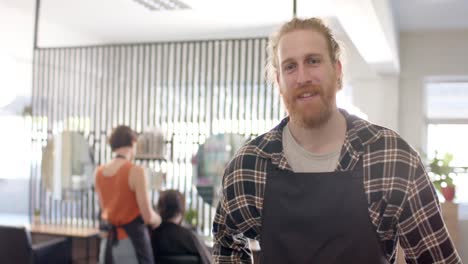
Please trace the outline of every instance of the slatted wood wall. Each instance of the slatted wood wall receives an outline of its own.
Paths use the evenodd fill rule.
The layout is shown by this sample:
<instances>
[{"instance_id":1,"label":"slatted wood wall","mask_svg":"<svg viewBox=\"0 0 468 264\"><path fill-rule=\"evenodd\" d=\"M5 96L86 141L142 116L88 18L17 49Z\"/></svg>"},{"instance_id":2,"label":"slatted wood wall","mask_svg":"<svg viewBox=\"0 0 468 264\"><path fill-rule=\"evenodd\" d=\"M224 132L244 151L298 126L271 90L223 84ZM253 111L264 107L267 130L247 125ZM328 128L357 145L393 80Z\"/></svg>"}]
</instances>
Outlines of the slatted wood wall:
<instances>
[{"instance_id":1,"label":"slatted wood wall","mask_svg":"<svg viewBox=\"0 0 468 264\"><path fill-rule=\"evenodd\" d=\"M31 187L31 211L41 209L43 222L88 226L98 226L98 204L93 189L83 191L80 201L56 201L45 189L41 182L41 150L52 136L65 130L81 132L88 141L97 164L106 163L111 157L110 149L106 144L107 137L112 128L119 124L127 124L139 132L156 127L163 130L167 143L167 162L161 164L155 161L147 161L146 166L164 166L167 171L167 180L165 188L175 188L185 193L189 206L199 211L200 231L209 235L214 210L201 200L193 186L191 158L206 138L213 134L224 133L237 133L250 137L268 131L285 115L277 89L266 83L264 76L267 38L250 39L197 41L61 48L37 48L34 53L33 96L32 108L33 118L33 153Z\"/></svg>"}]
</instances>

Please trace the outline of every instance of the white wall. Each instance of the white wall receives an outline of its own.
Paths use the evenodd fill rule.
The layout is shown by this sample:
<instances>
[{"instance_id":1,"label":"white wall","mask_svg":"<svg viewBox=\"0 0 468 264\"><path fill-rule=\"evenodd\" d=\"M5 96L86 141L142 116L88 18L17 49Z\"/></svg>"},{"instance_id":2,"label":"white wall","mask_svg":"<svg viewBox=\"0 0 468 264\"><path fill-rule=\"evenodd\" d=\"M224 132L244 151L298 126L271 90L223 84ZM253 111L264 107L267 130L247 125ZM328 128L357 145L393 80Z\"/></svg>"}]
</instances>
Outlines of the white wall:
<instances>
[{"instance_id":1,"label":"white wall","mask_svg":"<svg viewBox=\"0 0 468 264\"><path fill-rule=\"evenodd\" d=\"M462 31L420 32L405 32L400 35L400 45L401 65L399 106L399 126L402 136L414 147L419 151L425 152L426 138L426 125L424 109L425 105L424 100L424 84L425 78L434 77L468 76L468 30Z\"/></svg>"},{"instance_id":2,"label":"white wall","mask_svg":"<svg viewBox=\"0 0 468 264\"><path fill-rule=\"evenodd\" d=\"M353 92L353 103L365 113L367 114L370 122L389 128L398 132L399 131L398 122L398 108L399 104L398 99L398 90L399 81L398 76L376 76L378 77L367 79L358 79L352 82Z\"/></svg>"},{"instance_id":3,"label":"white wall","mask_svg":"<svg viewBox=\"0 0 468 264\"><path fill-rule=\"evenodd\" d=\"M0 78L0 93L4 93L8 92L8 95L30 95L31 91L32 62L33 36L33 26L34 20L32 15L20 12L14 8L0 5L0 32L3 32L0 36L0 66L3 78Z\"/></svg>"},{"instance_id":4,"label":"white wall","mask_svg":"<svg viewBox=\"0 0 468 264\"><path fill-rule=\"evenodd\" d=\"M398 109L399 87L398 75L390 75L386 76L376 73L374 68L366 63L352 43L345 35L337 36L344 48L343 57L343 73L346 84L352 86L352 103L368 116L368 120L376 124L398 131Z\"/></svg>"},{"instance_id":5,"label":"white wall","mask_svg":"<svg viewBox=\"0 0 468 264\"><path fill-rule=\"evenodd\" d=\"M35 0L16 0L14 1L0 1L0 8L0 103L9 102L16 97L30 97L32 93L32 69L34 20ZM29 170L26 169L30 161L29 149L30 139L23 131L15 131L22 127L13 125L19 123L24 125L18 112L12 112L0 108L0 124L2 128L10 128L2 132L9 136L0 138L0 146L13 146L19 151L5 153L1 160L0 165L7 169L0 177L0 201L9 201L0 203L0 213L21 214L27 214L29 199ZM89 38L91 37L65 28L52 22L48 21L46 17L41 18L42 31L39 36L39 46L44 46L51 42L58 43L65 40L70 41ZM16 164L16 169L12 166L6 166L10 164ZM11 98L6 101L5 97ZM30 131L29 127L26 132Z\"/></svg>"},{"instance_id":6,"label":"white wall","mask_svg":"<svg viewBox=\"0 0 468 264\"><path fill-rule=\"evenodd\" d=\"M23 95L30 96L32 89L32 65L34 30L35 0L24 0L19 3L9 2L0 2L0 36L0 66L3 78L0 78L0 94L13 91L15 95L19 96ZM40 17L38 43L38 47L58 46L65 44L75 43L85 41L90 41L97 38L82 33L75 30L71 30L48 20L47 17Z\"/></svg>"}]
</instances>

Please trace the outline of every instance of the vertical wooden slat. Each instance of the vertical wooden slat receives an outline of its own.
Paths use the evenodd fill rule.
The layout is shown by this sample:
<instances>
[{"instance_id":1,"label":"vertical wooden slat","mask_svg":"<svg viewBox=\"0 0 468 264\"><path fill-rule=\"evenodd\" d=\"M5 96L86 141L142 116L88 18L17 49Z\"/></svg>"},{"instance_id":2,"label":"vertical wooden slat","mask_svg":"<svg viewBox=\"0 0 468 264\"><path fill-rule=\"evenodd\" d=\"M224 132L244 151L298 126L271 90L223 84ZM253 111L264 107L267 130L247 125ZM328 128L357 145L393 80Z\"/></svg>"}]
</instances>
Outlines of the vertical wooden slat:
<instances>
[{"instance_id":1,"label":"vertical wooden slat","mask_svg":"<svg viewBox=\"0 0 468 264\"><path fill-rule=\"evenodd\" d=\"M99 47L98 54L99 72L99 77L100 75L98 86L99 84L99 92L98 99L99 103L97 106L97 130L99 131L98 135L99 141L98 145L99 151L98 159L99 164L105 163L105 150L102 145L105 144L105 135L106 131L105 122L105 100L106 96L105 89L106 77L105 73L106 51L103 47Z\"/></svg>"},{"instance_id":2,"label":"vertical wooden slat","mask_svg":"<svg viewBox=\"0 0 468 264\"><path fill-rule=\"evenodd\" d=\"M135 47L137 50L136 65L135 65L137 70L135 88L136 92L135 99L135 114L136 112L135 119L135 124L134 129L139 132L142 132L144 127L143 128L142 121L143 121L142 114L142 104L143 86L142 82L143 68L143 60L144 62L143 55L144 51L142 45L138 45Z\"/></svg>"},{"instance_id":3,"label":"vertical wooden slat","mask_svg":"<svg viewBox=\"0 0 468 264\"><path fill-rule=\"evenodd\" d=\"M156 116L155 109L156 108L155 103L155 94L156 86L154 85L155 81L155 72L156 68L155 65L156 57L155 46L156 45L152 44L148 46L149 52L148 59L149 57L148 64L148 78L147 82L148 96L147 100L148 108L147 112L148 114L147 121L148 119L148 126L152 128L156 127L155 126L155 120Z\"/></svg>"},{"instance_id":4,"label":"vertical wooden slat","mask_svg":"<svg viewBox=\"0 0 468 264\"><path fill-rule=\"evenodd\" d=\"M158 84L156 84L157 89L156 98L156 102L157 110L156 108L157 119L157 123L163 131L167 138L167 134L165 133L163 125L164 121L164 111L163 113L165 99L164 95L164 91L163 86L164 88L165 72L165 59L167 54L165 51L165 44L157 44L157 60L158 58L157 69L158 67L157 74L158 74L156 80Z\"/></svg>"},{"instance_id":5,"label":"vertical wooden slat","mask_svg":"<svg viewBox=\"0 0 468 264\"><path fill-rule=\"evenodd\" d=\"M129 111L127 105L128 105L127 101L129 96L128 96L127 92L129 89L129 82L128 84L129 76L129 65L130 65L128 57L129 52L129 48L127 46L123 46L122 49L123 54L122 55L122 67L123 65L122 79L121 81L122 85L120 91L121 91L122 115L122 124L127 124L128 126L129 120Z\"/></svg>"},{"instance_id":6,"label":"vertical wooden slat","mask_svg":"<svg viewBox=\"0 0 468 264\"><path fill-rule=\"evenodd\" d=\"M242 119L242 131L239 133L245 135L247 132L247 128L246 126L248 118L246 109L247 107L247 85L248 66L248 44L247 40L243 40L242 43L242 53L240 67L243 68L241 80L239 81L241 88L241 93L242 95L240 96L242 101L240 104L240 108Z\"/></svg>"},{"instance_id":7,"label":"vertical wooden slat","mask_svg":"<svg viewBox=\"0 0 468 264\"><path fill-rule=\"evenodd\" d=\"M53 115L52 111L53 103L53 83L52 79L53 63L53 55L55 55L51 52L45 52L46 56L44 68L45 73L44 75L45 95L44 100L45 98L45 103L44 114L47 118L47 129L45 130L49 134L51 134L51 129L53 122Z\"/></svg>"},{"instance_id":8,"label":"vertical wooden slat","mask_svg":"<svg viewBox=\"0 0 468 264\"><path fill-rule=\"evenodd\" d=\"M230 96L230 92L231 90L229 86L229 79L232 74L230 75L230 71L232 64L231 65L232 59L232 53L228 52L230 51L229 46L232 45L232 41L227 41L225 44L225 59L223 64L225 65L224 70L224 76L223 88L225 100L224 107L224 113L223 118L228 121L227 122L222 126L226 126L226 124L232 124L229 121L231 117L229 109L231 108L230 106L232 103L232 96ZM232 130L230 126L227 128L229 132L233 132L230 130Z\"/></svg>"},{"instance_id":9,"label":"vertical wooden slat","mask_svg":"<svg viewBox=\"0 0 468 264\"><path fill-rule=\"evenodd\" d=\"M234 67L236 73L233 77L233 82L235 83L234 90L233 94L234 94L233 98L235 107L233 112L235 121L235 133L239 133L240 131L240 119L241 119L240 100L241 96L240 91L240 85L241 67L242 69L241 62L241 40L236 40L235 45Z\"/></svg>"},{"instance_id":10,"label":"vertical wooden slat","mask_svg":"<svg viewBox=\"0 0 468 264\"><path fill-rule=\"evenodd\" d=\"M220 41L218 42L218 46L217 53L218 51L217 62L218 67L217 72L217 90L218 104L215 109L217 114L216 118L218 121L218 126L222 128L221 132L225 132L225 128L223 124L222 120L224 120L224 109L225 99L224 87L222 87L223 80L226 76L224 75L226 66L223 60L225 57L224 51L226 51L222 48L225 46L225 41Z\"/></svg>"},{"instance_id":11,"label":"vertical wooden slat","mask_svg":"<svg viewBox=\"0 0 468 264\"><path fill-rule=\"evenodd\" d=\"M33 51L33 66L32 89L32 98L31 103L32 123L31 130L32 134L31 145L31 150L33 154L33 158L31 162L31 167L29 183L29 199L28 206L29 214L29 219L31 222L35 207L35 180L37 176L38 159L37 154L38 137L39 125L37 120L39 115L38 112L38 107L41 93L40 92L41 90L39 86L40 81L40 76L39 72L41 67L40 66L40 54L39 50L35 49Z\"/></svg>"},{"instance_id":12,"label":"vertical wooden slat","mask_svg":"<svg viewBox=\"0 0 468 264\"><path fill-rule=\"evenodd\" d=\"M105 122L105 131L103 148L106 150L105 155L105 162L108 162L111 158L112 155L111 150L106 144L108 136L113 127L113 119L112 110L114 104L113 100L114 88L113 84L114 58L114 51L115 47L111 45L108 49L106 61L106 84L105 88L106 94L105 99L106 105L104 109L105 115L104 114Z\"/></svg>"},{"instance_id":13,"label":"vertical wooden slat","mask_svg":"<svg viewBox=\"0 0 468 264\"><path fill-rule=\"evenodd\" d=\"M188 123L190 124L190 128L193 129L195 126L195 108L196 102L195 104L196 96L196 72L195 74L196 66L196 52L195 43L190 43L189 56L191 68L189 81L190 85L188 91L189 89L189 107L187 108L189 112ZM195 202L196 198L196 192L195 188L191 187L190 190L190 195L189 208L194 209ZM198 131L192 131L191 136L192 134L192 140L197 141L198 135ZM196 184L195 179L194 181L193 176L191 181L192 185Z\"/></svg>"},{"instance_id":14,"label":"vertical wooden slat","mask_svg":"<svg viewBox=\"0 0 468 264\"><path fill-rule=\"evenodd\" d=\"M168 97L168 102L166 110L167 112L167 124L168 132L167 134L170 140L174 142L174 122L175 110L177 107L175 104L175 86L177 66L177 43L169 43L168 71L168 80L166 88ZM178 188L178 180L176 176L176 160L173 159L169 162L170 166L170 176L173 188Z\"/></svg>"},{"instance_id":15,"label":"vertical wooden slat","mask_svg":"<svg viewBox=\"0 0 468 264\"><path fill-rule=\"evenodd\" d=\"M58 82L60 73L60 59L58 55L59 50L52 50L47 52L51 54L51 60L49 64L50 73L49 78L51 78L49 82L52 91L48 99L51 101L51 108L48 114L50 121L51 137L61 131L57 131L57 125L59 120L58 116L60 112L59 94L60 88ZM53 199L48 199L49 195L47 195L47 190L46 186L42 185L43 193L41 200L44 204L42 207L41 212L46 212L47 217L47 209L52 206L50 203ZM44 176L45 175L41 175L41 183ZM45 217L43 213L41 217Z\"/></svg>"},{"instance_id":16,"label":"vertical wooden slat","mask_svg":"<svg viewBox=\"0 0 468 264\"><path fill-rule=\"evenodd\" d=\"M75 131L81 131L82 129L81 110L83 103L83 91L82 82L83 84L82 75L83 59L82 52L82 48L77 48L76 51L77 66L75 70L75 86L76 94L77 98L74 100L75 108L74 121L76 122L76 126L74 128Z\"/></svg>"},{"instance_id":17,"label":"vertical wooden slat","mask_svg":"<svg viewBox=\"0 0 468 264\"><path fill-rule=\"evenodd\" d=\"M265 40L261 39L258 42L258 48L256 53L258 58L258 70L257 68L258 78L257 82L258 88L258 96L259 100L258 111L258 119L263 121L262 122L263 126L259 127L257 133L260 134L266 129L264 113L265 98L264 95L264 86L263 84L266 78L265 65L265 60L263 57L263 50L265 49L264 45L264 41Z\"/></svg>"},{"instance_id":18,"label":"vertical wooden slat","mask_svg":"<svg viewBox=\"0 0 468 264\"><path fill-rule=\"evenodd\" d=\"M99 116L98 113L99 113L98 102L100 102L101 87L100 86L101 71L99 66L100 60L100 51L97 47L93 47L93 74L94 78L93 83L93 95L91 98L92 105L90 106L91 112L91 116L94 121L91 123L93 124L92 129L94 132L93 143L92 147L94 151L94 160L96 164L100 164L99 155L99 147L98 142L100 141L100 137L101 131L98 125Z\"/></svg>"},{"instance_id":19,"label":"vertical wooden slat","mask_svg":"<svg viewBox=\"0 0 468 264\"><path fill-rule=\"evenodd\" d=\"M185 91L187 86L186 77L186 72L187 64L185 63L186 49L186 43L180 43L179 50L179 62L178 60L179 68L179 82L178 86L179 110L177 118L177 131L173 132L179 134L179 145L183 146L187 140L188 137L187 132L185 110L187 106L187 99ZM180 186L179 190L185 194L187 190L186 186L187 182L186 164L186 160L185 158L187 149L182 147L179 156L178 161L179 168Z\"/></svg>"},{"instance_id":20,"label":"vertical wooden slat","mask_svg":"<svg viewBox=\"0 0 468 264\"><path fill-rule=\"evenodd\" d=\"M257 75L256 66L256 57L255 55L257 40L250 39L249 42L250 44L249 49L250 55L249 55L251 60L249 64L250 66L250 85L249 83L250 96L249 94L250 101L248 105L250 108L249 129L250 127L248 135L249 137L256 132L254 132L254 125L258 123L257 112L258 114L258 95L257 97L258 88L255 84L256 79Z\"/></svg>"},{"instance_id":21,"label":"vertical wooden slat","mask_svg":"<svg viewBox=\"0 0 468 264\"><path fill-rule=\"evenodd\" d=\"M101 47L98 49L99 54L98 58L100 71L99 87L100 90L99 95L99 102L98 110L99 114L98 116L99 120L98 124L99 130L98 138L99 136L99 163L101 164L106 162L105 156L106 152L106 131L105 116L105 112L106 102L105 104L106 96L106 63L107 59L106 56L107 52L105 48ZM92 199L91 205L92 209L93 219L92 223L94 226L95 222L96 210L94 210L94 199Z\"/></svg>"},{"instance_id":22,"label":"vertical wooden slat","mask_svg":"<svg viewBox=\"0 0 468 264\"><path fill-rule=\"evenodd\" d=\"M214 41L209 41L207 44L208 54L207 72L208 80L206 84L207 90L208 91L207 96L208 103L207 112L208 117L207 122L209 128L208 132L209 136L213 134L213 127L214 113L216 100L214 92L214 74L215 50Z\"/></svg>"},{"instance_id":23,"label":"vertical wooden slat","mask_svg":"<svg viewBox=\"0 0 468 264\"><path fill-rule=\"evenodd\" d=\"M140 102L140 109L141 116L140 114L141 119L140 126L142 132L146 130L148 128L149 124L148 116L149 108L148 98L149 98L148 72L149 64L148 66L149 61L148 56L149 58L149 46L147 45L143 45L142 48L143 49L142 56L142 67L141 82L142 90Z\"/></svg>"},{"instance_id":24,"label":"vertical wooden slat","mask_svg":"<svg viewBox=\"0 0 468 264\"><path fill-rule=\"evenodd\" d=\"M169 89L173 92L171 112L171 129L172 141L175 145L179 144L178 139L179 138L177 134L176 129L178 121L178 115L180 111L180 96L179 98L180 90L180 86L179 88L181 74L180 70L180 66L179 62L181 53L181 43L174 43L173 46L174 51L172 63L172 84ZM180 167L180 157L179 153L176 153L172 162L172 175L174 182L174 188L181 190Z\"/></svg>"},{"instance_id":25,"label":"vertical wooden slat","mask_svg":"<svg viewBox=\"0 0 468 264\"><path fill-rule=\"evenodd\" d=\"M106 111L106 117L108 120L107 125L108 123L107 130L109 131L115 126L116 122L116 110L118 102L116 102L116 98L117 90L115 89L116 85L116 75L118 64L116 63L117 59L117 53L116 46L109 47L108 62L108 66L107 64L108 69L107 82L108 86L107 87L108 95L106 99L107 104Z\"/></svg>"},{"instance_id":26,"label":"vertical wooden slat","mask_svg":"<svg viewBox=\"0 0 468 264\"><path fill-rule=\"evenodd\" d=\"M57 121L58 110L57 106L58 100L58 86L56 82L58 78L56 73L59 69L58 60L58 54L57 56L58 50L52 50L47 52L50 53L50 57L49 76L48 75L49 80L50 90L51 90L49 98L50 102L50 110L48 114L50 118L50 125L51 133L54 134Z\"/></svg>"},{"instance_id":27,"label":"vertical wooden slat","mask_svg":"<svg viewBox=\"0 0 468 264\"><path fill-rule=\"evenodd\" d=\"M121 59L122 51L122 46L114 46L113 63L114 67L113 68L114 75L112 79L113 84L112 86L113 94L111 98L112 102L112 108L111 113L113 121L111 123L113 128L118 125L121 124L123 118L121 110L121 99L122 95L121 93L122 81L121 83L122 77L122 57Z\"/></svg>"},{"instance_id":28,"label":"vertical wooden slat","mask_svg":"<svg viewBox=\"0 0 468 264\"><path fill-rule=\"evenodd\" d=\"M77 119L79 110L79 105L81 101L80 94L80 89L79 85L80 79L80 73L79 69L80 65L80 60L79 56L80 52L80 48L75 48L73 53L74 60L73 69L73 81L72 92L73 96L71 99L72 106L71 107L71 114L70 116L72 124L71 129L73 131L78 131L79 129L79 123Z\"/></svg>"},{"instance_id":29,"label":"vertical wooden slat","mask_svg":"<svg viewBox=\"0 0 468 264\"><path fill-rule=\"evenodd\" d=\"M137 85L136 84L138 80L137 79L138 72L137 63L136 64L138 57L138 51L137 47L133 46L130 46L131 53L130 60L130 94L130 108L129 106L130 114L130 121L129 125L134 129L136 128L137 115L136 106L136 97L138 93Z\"/></svg>"},{"instance_id":30,"label":"vertical wooden slat","mask_svg":"<svg viewBox=\"0 0 468 264\"><path fill-rule=\"evenodd\" d=\"M92 140L92 135L90 134L91 128L90 107L92 98L91 91L91 82L92 78L91 73L92 72L91 65L92 59L91 55L92 55L90 47L86 47L84 48L85 56L85 65L83 75L84 73L84 87L85 85L84 92L84 98L85 102L83 105L83 115L86 122L85 125L84 129L84 133L87 138L87 142L91 145L92 143L91 138Z\"/></svg>"},{"instance_id":31,"label":"vertical wooden slat","mask_svg":"<svg viewBox=\"0 0 468 264\"><path fill-rule=\"evenodd\" d=\"M69 48L67 48L65 54L66 61L65 64L67 65L66 76L66 87L64 87L65 92L64 99L64 130L70 130L70 122L69 118L71 115L71 108L72 104L71 100L73 97L73 67L74 63L73 56L73 50Z\"/></svg>"},{"instance_id":32,"label":"vertical wooden slat","mask_svg":"<svg viewBox=\"0 0 468 264\"><path fill-rule=\"evenodd\" d=\"M51 113L52 103L53 98L52 95L51 72L51 56L50 52L44 52L43 69L43 87L44 91L43 98L43 107L42 112L46 122L43 122L42 132L47 135L46 139L50 138L51 133L52 117ZM43 211L44 190L44 185L42 181L42 173L39 173L40 177L37 177L37 187L36 185L37 193L37 200L36 205L39 210ZM45 145L45 141L41 141L42 146Z\"/></svg>"},{"instance_id":33,"label":"vertical wooden slat","mask_svg":"<svg viewBox=\"0 0 468 264\"><path fill-rule=\"evenodd\" d=\"M202 42L199 45L199 59L200 57L199 64L200 64L199 68L198 91L199 96L198 101L198 132L202 135L206 135L203 128L204 128L205 122L204 117L206 116L204 111L205 103L204 99L205 95L206 85L206 79L204 75L205 75L206 69L205 70L206 56L205 50L204 48L205 44L206 43Z\"/></svg>"},{"instance_id":34,"label":"vertical wooden slat","mask_svg":"<svg viewBox=\"0 0 468 264\"><path fill-rule=\"evenodd\" d=\"M161 124L164 129L165 135L170 138L169 126L168 128L169 120L168 110L169 106L169 88L170 60L170 56L169 51L170 53L169 45L168 43L164 43L162 51L163 58L162 62L163 62L162 70L161 83L161 96L162 100L161 117Z\"/></svg>"},{"instance_id":35,"label":"vertical wooden slat","mask_svg":"<svg viewBox=\"0 0 468 264\"><path fill-rule=\"evenodd\" d=\"M187 113L189 98L188 89L189 91L188 72L189 65L188 56L188 43L182 43L182 48L180 61L181 69L182 69L181 76L180 90L181 105L179 121L180 126L182 131L181 133L181 145L182 149L181 154L181 174L183 178L182 185L182 191L185 197L189 197L190 185L189 185L191 177L191 171L188 166L190 158L189 159L190 154L189 153L190 149L187 143L190 139L190 128L188 124L188 117Z\"/></svg>"},{"instance_id":36,"label":"vertical wooden slat","mask_svg":"<svg viewBox=\"0 0 468 264\"><path fill-rule=\"evenodd\" d=\"M202 107L203 113L203 131L202 131L205 136L210 134L209 128L210 112L209 114L210 108L210 96L211 92L209 88L209 56L210 58L209 51L209 44L206 40L203 43L203 55L204 53L203 65L202 70L203 68L203 83L202 87L203 95L202 94L203 102L203 109Z\"/></svg>"}]
</instances>

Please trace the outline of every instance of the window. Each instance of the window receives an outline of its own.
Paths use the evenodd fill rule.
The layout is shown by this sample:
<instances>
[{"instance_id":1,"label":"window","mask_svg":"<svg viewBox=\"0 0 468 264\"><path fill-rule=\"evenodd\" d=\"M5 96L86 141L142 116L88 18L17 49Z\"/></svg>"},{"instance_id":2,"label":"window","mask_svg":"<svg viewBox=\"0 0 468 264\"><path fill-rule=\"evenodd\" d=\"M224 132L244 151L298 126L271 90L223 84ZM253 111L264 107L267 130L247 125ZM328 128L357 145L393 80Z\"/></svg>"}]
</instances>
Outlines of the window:
<instances>
[{"instance_id":1,"label":"window","mask_svg":"<svg viewBox=\"0 0 468 264\"><path fill-rule=\"evenodd\" d=\"M445 153L450 153L454 155L454 159L452 160L451 165L455 167L468 167L468 124L428 124L428 145L427 143L428 158L430 159L434 157L436 151L442 155Z\"/></svg>"},{"instance_id":2,"label":"window","mask_svg":"<svg viewBox=\"0 0 468 264\"><path fill-rule=\"evenodd\" d=\"M428 121L427 130L427 160L433 159L437 150L440 157L447 153L451 153L454 157L450 165L455 167L458 172L454 178L454 182L456 186L456 201L460 203L468 203L468 126L468 82L434 82L426 84L426 116Z\"/></svg>"}]
</instances>

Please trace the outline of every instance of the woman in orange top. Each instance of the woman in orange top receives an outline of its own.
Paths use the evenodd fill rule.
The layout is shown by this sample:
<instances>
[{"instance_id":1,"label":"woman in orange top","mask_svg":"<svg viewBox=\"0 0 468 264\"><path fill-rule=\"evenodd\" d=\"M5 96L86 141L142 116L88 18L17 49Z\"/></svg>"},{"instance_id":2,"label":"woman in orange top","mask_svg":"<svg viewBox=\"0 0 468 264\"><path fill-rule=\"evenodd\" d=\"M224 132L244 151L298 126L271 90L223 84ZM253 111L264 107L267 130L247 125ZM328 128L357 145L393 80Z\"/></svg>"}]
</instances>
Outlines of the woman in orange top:
<instances>
[{"instance_id":1,"label":"woman in orange top","mask_svg":"<svg viewBox=\"0 0 468 264\"><path fill-rule=\"evenodd\" d=\"M111 161L99 167L96 172L95 183L102 212L101 216L103 220L109 223L108 234L106 238L102 240L101 246L100 263L154 263L149 234L145 225L149 225L154 228L160 225L161 217L155 212L150 204L147 189L147 181L144 169L130 162L135 157L136 149L137 135L130 127L121 125L114 129L109 139L109 143L114 156Z\"/></svg>"}]
</instances>

